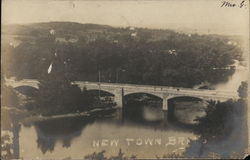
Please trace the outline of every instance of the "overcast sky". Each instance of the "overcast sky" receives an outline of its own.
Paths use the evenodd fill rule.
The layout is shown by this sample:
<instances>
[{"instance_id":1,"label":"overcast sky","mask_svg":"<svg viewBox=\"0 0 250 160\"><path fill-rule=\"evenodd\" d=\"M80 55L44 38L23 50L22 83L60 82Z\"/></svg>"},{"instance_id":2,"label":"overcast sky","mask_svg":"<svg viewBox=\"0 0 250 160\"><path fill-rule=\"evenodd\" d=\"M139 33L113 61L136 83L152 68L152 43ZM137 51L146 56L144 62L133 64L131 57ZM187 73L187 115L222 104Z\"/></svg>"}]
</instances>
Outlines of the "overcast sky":
<instances>
[{"instance_id":1,"label":"overcast sky","mask_svg":"<svg viewBox=\"0 0 250 160\"><path fill-rule=\"evenodd\" d=\"M82 23L88 23L105 24L113 26L131 26L153 28L173 29L188 28L200 32L206 32L226 34L246 34L249 26L249 7L248 0L245 1L246 5L242 8L237 7L233 8L224 7L220 7L223 1L221 0L173 0L159 1L154 0L142 1L124 0L118 1L112 0L96 0L94 1L74 0L3 0L2 20L3 24L10 24L17 23L21 24L37 22L60 21L70 21ZM238 4L242 1L240 0L229 0Z\"/></svg>"}]
</instances>

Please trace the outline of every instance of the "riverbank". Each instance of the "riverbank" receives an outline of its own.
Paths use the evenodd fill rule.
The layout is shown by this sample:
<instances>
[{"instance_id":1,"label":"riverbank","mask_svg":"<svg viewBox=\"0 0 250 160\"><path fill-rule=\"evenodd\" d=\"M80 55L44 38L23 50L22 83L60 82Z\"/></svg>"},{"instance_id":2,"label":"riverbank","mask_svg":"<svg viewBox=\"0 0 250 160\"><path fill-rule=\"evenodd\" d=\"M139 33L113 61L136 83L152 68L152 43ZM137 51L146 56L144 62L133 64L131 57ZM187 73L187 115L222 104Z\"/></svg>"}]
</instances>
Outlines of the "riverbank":
<instances>
[{"instance_id":1,"label":"riverbank","mask_svg":"<svg viewBox=\"0 0 250 160\"><path fill-rule=\"evenodd\" d=\"M18 114L25 115L25 117L21 116L24 118L20 119L23 122L36 122L49 120L53 120L63 118L81 117L85 117L94 116L102 112L108 112L110 111L111 113L115 111L116 109L116 107L104 108L96 108L89 111L73 113L62 114L58 115L47 116L39 115L29 115L31 114L27 111L24 111L17 108L12 108L8 107L4 106L6 107L2 107L2 111L11 111L13 113Z\"/></svg>"},{"instance_id":2,"label":"riverbank","mask_svg":"<svg viewBox=\"0 0 250 160\"><path fill-rule=\"evenodd\" d=\"M29 121L30 123L30 121L35 122L40 121L53 120L63 118L81 117L88 117L94 114L98 114L99 112L106 111L112 111L116 109L115 107L110 107L112 108L103 108L105 109L97 108L93 109L89 111L74 113L63 114L59 115L47 116L38 115L30 117L25 119L25 121Z\"/></svg>"},{"instance_id":3,"label":"riverbank","mask_svg":"<svg viewBox=\"0 0 250 160\"><path fill-rule=\"evenodd\" d=\"M49 116L35 115L31 115L32 113L26 110L21 110L23 109L18 108L3 106L1 108L1 139L2 153L1 158L4 159L14 159L19 158L20 150L19 141L19 137L18 135L20 131L20 126L23 124L29 126L35 123L40 122L46 122L46 121L50 122L53 120L63 119L68 118L73 118L82 117L85 119L87 119L91 117L98 117L106 115L109 113L108 115L112 114L116 109L116 107L104 108L96 108L89 111L82 112L76 113L72 113L57 115Z\"/></svg>"}]
</instances>

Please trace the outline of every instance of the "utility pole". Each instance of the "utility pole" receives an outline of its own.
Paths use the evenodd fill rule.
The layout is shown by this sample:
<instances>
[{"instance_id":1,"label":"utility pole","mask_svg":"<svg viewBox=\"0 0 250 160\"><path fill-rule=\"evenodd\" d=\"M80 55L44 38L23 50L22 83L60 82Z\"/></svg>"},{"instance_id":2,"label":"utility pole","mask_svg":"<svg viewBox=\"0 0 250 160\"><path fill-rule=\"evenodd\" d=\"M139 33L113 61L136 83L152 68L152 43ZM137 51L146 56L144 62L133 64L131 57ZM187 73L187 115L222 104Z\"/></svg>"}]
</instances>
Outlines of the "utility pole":
<instances>
[{"instance_id":1,"label":"utility pole","mask_svg":"<svg viewBox=\"0 0 250 160\"><path fill-rule=\"evenodd\" d=\"M124 72L127 70L123 69L119 69L121 70L117 69L116 72L116 83L118 83L119 78L118 80L119 76L119 71Z\"/></svg>"},{"instance_id":2,"label":"utility pole","mask_svg":"<svg viewBox=\"0 0 250 160\"><path fill-rule=\"evenodd\" d=\"M99 69L98 72L98 76L99 88L99 100L100 98L100 87L101 77L101 73Z\"/></svg>"},{"instance_id":3,"label":"utility pole","mask_svg":"<svg viewBox=\"0 0 250 160\"><path fill-rule=\"evenodd\" d=\"M116 83L118 83L118 70L116 70Z\"/></svg>"}]
</instances>

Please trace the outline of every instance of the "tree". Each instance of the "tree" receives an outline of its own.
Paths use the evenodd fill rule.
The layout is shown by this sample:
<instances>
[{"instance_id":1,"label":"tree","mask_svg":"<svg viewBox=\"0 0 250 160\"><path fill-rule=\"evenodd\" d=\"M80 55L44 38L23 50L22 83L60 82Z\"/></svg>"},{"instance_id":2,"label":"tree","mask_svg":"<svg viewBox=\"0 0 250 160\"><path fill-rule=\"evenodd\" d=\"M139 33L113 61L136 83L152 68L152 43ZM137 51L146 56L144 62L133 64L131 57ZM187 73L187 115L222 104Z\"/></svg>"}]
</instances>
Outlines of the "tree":
<instances>
[{"instance_id":1,"label":"tree","mask_svg":"<svg viewBox=\"0 0 250 160\"><path fill-rule=\"evenodd\" d=\"M227 44L230 38L224 36L204 35L193 34L189 35L168 30L136 29L136 36L131 36L132 31L125 28L121 29L95 25L89 26L71 23L62 23L58 22L56 23L42 24L38 29L36 25L29 26L34 29L32 30L40 34L30 34L30 28L28 33L33 38L23 41L17 48L9 47L4 48L4 71L10 76L15 76L21 78L37 78L45 71L54 58L55 48L55 37L44 34L44 30L52 25L56 30L58 27L58 34L63 38L75 37L79 41L74 43L68 42L66 44L60 45L63 50L59 51L57 59L61 58L61 63L67 63L67 68L72 72L66 72L73 75L74 80L91 81L98 81L98 73L101 69L103 82L116 82L116 74L117 70L125 70L127 71L119 76L119 81L125 83L132 83L186 87L191 87L206 82L213 84L226 81L230 75L234 74L235 70L232 66L235 60L242 60L242 51L238 45ZM94 32L88 27L96 27L101 30L104 29L103 32ZM82 28L85 28L83 32Z\"/></svg>"},{"instance_id":2,"label":"tree","mask_svg":"<svg viewBox=\"0 0 250 160\"><path fill-rule=\"evenodd\" d=\"M2 92L1 99L1 106L14 107L19 107L20 105L20 99L16 91L11 87L7 86L4 84L2 85L1 86L1 94Z\"/></svg>"},{"instance_id":3,"label":"tree","mask_svg":"<svg viewBox=\"0 0 250 160\"><path fill-rule=\"evenodd\" d=\"M73 80L74 79L70 69L71 65L70 58L71 60L70 53L70 46L63 44L55 44L54 42L50 42L55 45L54 50L52 46L51 51L54 57L51 63L51 71L47 72L47 66L39 77L39 90L38 95L35 99L36 104L37 108L37 112L44 115L49 115L69 113L76 112L81 104L81 98L82 94L80 88L72 84Z\"/></svg>"},{"instance_id":4,"label":"tree","mask_svg":"<svg viewBox=\"0 0 250 160\"><path fill-rule=\"evenodd\" d=\"M210 102L210 103L206 110L206 116L201 118L199 118L196 120L200 122L198 124L196 127L195 131L200 135L202 140L215 140L222 137L226 137L230 133L231 129L231 127L227 125L228 123L228 117L229 119L231 112L232 114L232 107L235 107L230 103L232 102L223 103L212 101L214 102Z\"/></svg>"},{"instance_id":5,"label":"tree","mask_svg":"<svg viewBox=\"0 0 250 160\"><path fill-rule=\"evenodd\" d=\"M238 89L238 94L240 98L245 99L246 99L248 95L247 91L248 93L248 85L246 81L242 81L244 82L241 82L241 84Z\"/></svg>"}]
</instances>

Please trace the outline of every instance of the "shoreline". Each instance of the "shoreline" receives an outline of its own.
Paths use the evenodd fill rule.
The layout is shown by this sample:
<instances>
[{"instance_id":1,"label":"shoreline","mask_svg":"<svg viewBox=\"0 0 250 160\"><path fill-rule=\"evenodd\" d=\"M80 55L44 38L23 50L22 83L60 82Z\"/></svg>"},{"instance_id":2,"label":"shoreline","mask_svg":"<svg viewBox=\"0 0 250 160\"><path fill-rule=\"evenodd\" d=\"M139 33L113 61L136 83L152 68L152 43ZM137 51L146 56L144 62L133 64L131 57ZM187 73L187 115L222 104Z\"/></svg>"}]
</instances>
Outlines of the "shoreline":
<instances>
[{"instance_id":1,"label":"shoreline","mask_svg":"<svg viewBox=\"0 0 250 160\"><path fill-rule=\"evenodd\" d=\"M22 119L21 121L24 122L33 122L44 121L57 119L64 118L82 117L89 117L94 114L97 114L98 112L107 111L111 110L111 111L116 109L116 107L111 107L109 108L96 108L89 111L87 111L76 113L71 113L55 115L50 116L34 115L33 116L31 115L27 117ZM23 112L18 114L31 114L27 111L24 111L17 108L12 108L4 106L1 108L4 110L15 110L17 112Z\"/></svg>"}]
</instances>

